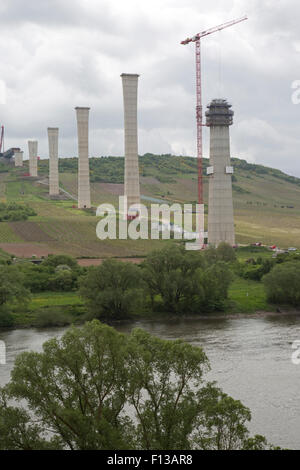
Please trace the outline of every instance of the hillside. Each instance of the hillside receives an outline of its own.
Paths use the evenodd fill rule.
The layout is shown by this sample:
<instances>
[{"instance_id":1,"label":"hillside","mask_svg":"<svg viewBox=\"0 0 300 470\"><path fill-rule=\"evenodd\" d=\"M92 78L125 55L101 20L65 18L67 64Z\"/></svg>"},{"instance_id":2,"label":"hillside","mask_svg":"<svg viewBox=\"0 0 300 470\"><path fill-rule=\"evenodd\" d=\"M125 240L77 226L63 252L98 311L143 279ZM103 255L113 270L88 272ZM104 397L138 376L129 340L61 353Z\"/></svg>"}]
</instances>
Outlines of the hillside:
<instances>
[{"instance_id":1,"label":"hillside","mask_svg":"<svg viewBox=\"0 0 300 470\"><path fill-rule=\"evenodd\" d=\"M39 165L39 179L35 181L25 176L27 163L21 170L5 164L0 164L0 202L27 204L37 213L26 221L10 221L0 222L0 248L18 256L39 256L51 253L68 253L77 257L142 256L147 252L166 243L173 243L168 241L98 241L95 232L97 220L92 213L80 211L73 207L76 203L71 199L51 201L48 196L47 178L48 170L48 160L40 160ZM258 165L248 164L245 160L233 159L235 170L233 181L234 206L237 243L248 243L259 241L268 244L277 244L282 247L296 246L300 248L300 179L286 175L278 170ZM154 198L170 202L195 203L197 196L197 163L194 158L165 155L160 156L148 154L140 157L141 189L145 204L148 198ZM91 175L92 201L94 206L104 202L117 204L119 195L123 193L123 179L124 159L120 157L90 158ZM60 163L60 186L76 198L77 192L77 159L61 158ZM207 180L205 176L205 200L207 200ZM204 168L209 163L205 159Z\"/></svg>"}]
</instances>

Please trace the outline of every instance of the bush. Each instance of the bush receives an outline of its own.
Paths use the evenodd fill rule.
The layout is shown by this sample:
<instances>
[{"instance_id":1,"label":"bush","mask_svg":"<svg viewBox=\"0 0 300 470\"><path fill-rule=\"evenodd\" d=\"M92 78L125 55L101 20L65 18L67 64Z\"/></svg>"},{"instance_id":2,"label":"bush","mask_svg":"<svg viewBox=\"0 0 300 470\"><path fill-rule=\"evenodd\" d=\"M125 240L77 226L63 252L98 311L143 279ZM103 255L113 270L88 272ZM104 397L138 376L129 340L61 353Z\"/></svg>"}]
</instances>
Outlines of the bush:
<instances>
[{"instance_id":1,"label":"bush","mask_svg":"<svg viewBox=\"0 0 300 470\"><path fill-rule=\"evenodd\" d=\"M14 325L14 320L12 315L6 308L2 306L2 307L0 310L0 327L7 328L5 327L10 327Z\"/></svg>"},{"instance_id":2,"label":"bush","mask_svg":"<svg viewBox=\"0 0 300 470\"><path fill-rule=\"evenodd\" d=\"M270 273L264 276L263 280L268 300L273 303L286 304L296 307L300 307L300 263L296 262L291 262L289 263L279 264L274 267Z\"/></svg>"},{"instance_id":3,"label":"bush","mask_svg":"<svg viewBox=\"0 0 300 470\"><path fill-rule=\"evenodd\" d=\"M76 259L70 256L66 255L50 255L43 261L42 266L48 266L54 268L55 268L62 265L68 266L72 269L80 268L79 267Z\"/></svg>"},{"instance_id":4,"label":"bush","mask_svg":"<svg viewBox=\"0 0 300 470\"><path fill-rule=\"evenodd\" d=\"M270 272L273 267L275 263L273 260L265 259L267 260L263 260L261 264L254 264L246 266L242 272L242 276L243 278L257 281L261 281L262 277L266 274Z\"/></svg>"},{"instance_id":5,"label":"bush","mask_svg":"<svg viewBox=\"0 0 300 470\"><path fill-rule=\"evenodd\" d=\"M25 286L32 292L55 291L72 291L78 287L78 277L83 270L78 265L75 259L67 256L52 256L48 258L40 265L35 265L31 263L23 263L18 265L18 269L24 274L25 280Z\"/></svg>"},{"instance_id":6,"label":"bush","mask_svg":"<svg viewBox=\"0 0 300 470\"><path fill-rule=\"evenodd\" d=\"M25 282L24 275L14 266L10 266L0 265L0 309L4 310L18 306L25 306L28 300L30 295L29 291L25 288L24 283Z\"/></svg>"},{"instance_id":7,"label":"bush","mask_svg":"<svg viewBox=\"0 0 300 470\"><path fill-rule=\"evenodd\" d=\"M19 205L15 203L6 204L4 203L0 203L0 222L5 221L19 221L26 220L31 216L35 216L37 215L35 211L31 208L25 205Z\"/></svg>"},{"instance_id":8,"label":"bush","mask_svg":"<svg viewBox=\"0 0 300 470\"><path fill-rule=\"evenodd\" d=\"M72 273L72 270L71 272L67 270L61 270L57 272L56 272L54 276L50 276L49 278L49 282L48 286L49 290L56 291L71 291L77 288L77 276Z\"/></svg>"},{"instance_id":9,"label":"bush","mask_svg":"<svg viewBox=\"0 0 300 470\"><path fill-rule=\"evenodd\" d=\"M53 309L48 309L38 313L37 317L35 321L35 326L40 327L45 327L64 326L68 325L71 323L72 317L68 314L61 311L57 311Z\"/></svg>"},{"instance_id":10,"label":"bush","mask_svg":"<svg viewBox=\"0 0 300 470\"><path fill-rule=\"evenodd\" d=\"M28 289L33 293L41 292L45 291L50 290L50 285L49 280L54 271L47 267L43 267L43 265L35 265L31 263L25 263L18 266L20 272L24 273L24 286Z\"/></svg>"}]
</instances>

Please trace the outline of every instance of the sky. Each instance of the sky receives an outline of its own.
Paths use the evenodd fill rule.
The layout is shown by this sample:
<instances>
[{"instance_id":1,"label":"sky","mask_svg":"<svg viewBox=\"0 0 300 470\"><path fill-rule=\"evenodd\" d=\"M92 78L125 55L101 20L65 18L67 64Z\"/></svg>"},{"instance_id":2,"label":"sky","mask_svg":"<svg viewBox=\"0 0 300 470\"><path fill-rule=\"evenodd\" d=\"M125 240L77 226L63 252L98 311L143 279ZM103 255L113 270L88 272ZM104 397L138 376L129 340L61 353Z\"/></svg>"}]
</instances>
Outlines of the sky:
<instances>
[{"instance_id":1,"label":"sky","mask_svg":"<svg viewBox=\"0 0 300 470\"><path fill-rule=\"evenodd\" d=\"M139 133L139 153L171 153L175 155L196 155L195 86L195 43L184 46L180 44L182 40L204 30L247 14L249 20L202 39L203 110L213 98L226 98L231 104L235 114L231 134L232 156L256 163L274 167L300 178L300 2L295 0L114 0L0 0L0 28L2 39L0 43L0 124L5 126L5 147L20 147L28 159L28 139L38 139L40 158L48 158L47 127L60 127L59 155L63 157L77 156L76 106L90 106L90 156L124 155L123 108L121 73L140 73L138 105ZM209 129L204 127L204 156L208 157Z\"/></svg>"}]
</instances>

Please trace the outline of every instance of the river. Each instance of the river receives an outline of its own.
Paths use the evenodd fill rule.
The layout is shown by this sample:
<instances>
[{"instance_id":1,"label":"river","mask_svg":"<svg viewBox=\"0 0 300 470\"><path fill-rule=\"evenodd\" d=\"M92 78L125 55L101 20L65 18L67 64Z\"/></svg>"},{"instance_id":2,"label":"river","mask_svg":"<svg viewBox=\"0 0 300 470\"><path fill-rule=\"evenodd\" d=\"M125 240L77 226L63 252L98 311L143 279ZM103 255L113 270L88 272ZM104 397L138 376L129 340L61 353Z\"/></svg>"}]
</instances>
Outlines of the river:
<instances>
[{"instance_id":1,"label":"river","mask_svg":"<svg viewBox=\"0 0 300 470\"><path fill-rule=\"evenodd\" d=\"M252 421L249 427L253 433L265 435L272 444L292 449L300 449L300 365L294 365L291 359L293 351L292 346L294 341L300 340L300 316L270 316L272 317L224 319L213 319L169 320L157 322L139 321L118 325L118 330L128 332L135 327L140 327L157 336L166 339L182 339L194 345L203 347L210 361L212 370L208 375L209 380L216 380L223 390L249 407L252 412ZM0 341L5 341L7 352L7 365L0 365L0 386L8 382L15 358L21 352L31 350L40 351L45 340L62 335L66 328L51 328L47 329L32 329L5 331L0 331Z\"/></svg>"}]
</instances>

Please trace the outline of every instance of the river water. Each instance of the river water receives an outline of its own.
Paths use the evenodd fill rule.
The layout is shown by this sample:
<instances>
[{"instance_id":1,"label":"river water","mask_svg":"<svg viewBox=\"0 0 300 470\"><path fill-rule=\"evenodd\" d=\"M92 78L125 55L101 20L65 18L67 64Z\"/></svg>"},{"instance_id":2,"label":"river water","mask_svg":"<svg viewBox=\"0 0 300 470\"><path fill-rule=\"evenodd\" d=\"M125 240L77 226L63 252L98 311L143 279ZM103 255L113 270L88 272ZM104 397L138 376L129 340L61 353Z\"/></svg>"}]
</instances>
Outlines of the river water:
<instances>
[{"instance_id":1,"label":"river water","mask_svg":"<svg viewBox=\"0 0 300 470\"><path fill-rule=\"evenodd\" d=\"M157 336L166 339L182 339L194 345L203 347L210 361L212 370L208 375L209 380L216 380L223 390L249 407L252 412L252 421L249 427L252 432L265 435L272 444L292 449L300 449L300 365L294 365L292 361L292 345L294 341L300 341L300 316L273 316L260 318L215 319L169 320L157 322L140 321L118 325L118 331L130 332L132 328L140 327ZM0 339L6 343L7 357L6 365L0 365L0 386L8 382L15 358L21 352L30 350L41 351L43 342L55 336L61 336L66 328L51 328L42 330L36 329L0 331Z\"/></svg>"}]
</instances>

